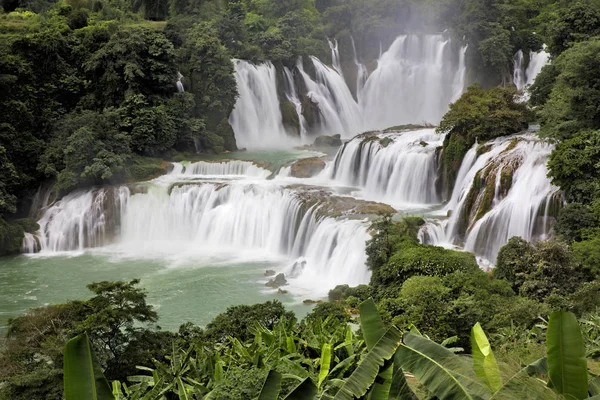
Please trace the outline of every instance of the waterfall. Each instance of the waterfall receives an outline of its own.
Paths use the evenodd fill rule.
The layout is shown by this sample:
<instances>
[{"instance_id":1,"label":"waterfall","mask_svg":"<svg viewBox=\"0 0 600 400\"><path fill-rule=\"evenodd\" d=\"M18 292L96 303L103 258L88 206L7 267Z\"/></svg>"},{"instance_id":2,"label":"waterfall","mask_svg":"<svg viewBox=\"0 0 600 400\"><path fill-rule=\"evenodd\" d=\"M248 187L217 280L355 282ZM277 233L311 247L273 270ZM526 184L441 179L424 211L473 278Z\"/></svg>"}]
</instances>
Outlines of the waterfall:
<instances>
[{"instance_id":1,"label":"waterfall","mask_svg":"<svg viewBox=\"0 0 600 400\"><path fill-rule=\"evenodd\" d=\"M25 232L22 245L22 253L35 253L39 251L40 250L38 241L37 237L33 234L31 233Z\"/></svg>"},{"instance_id":2,"label":"waterfall","mask_svg":"<svg viewBox=\"0 0 600 400\"><path fill-rule=\"evenodd\" d=\"M307 133L307 123L306 119L302 113L302 103L298 95L294 81L293 75L289 68L284 67L283 71L284 75L284 87L287 99L294 105L300 124L300 134L301 138L305 138Z\"/></svg>"},{"instance_id":3,"label":"waterfall","mask_svg":"<svg viewBox=\"0 0 600 400\"><path fill-rule=\"evenodd\" d=\"M546 163L554 146L538 139L532 133L510 137L500 138L483 145L476 144L466 155L461 166L452 196L444 211L451 213L450 219L442 223L430 223L421 231L420 238L426 242L439 245L458 245L493 263L500 248L513 236L519 236L529 241L542 240L546 238L552 215L552 203L560 200L559 189L550 183ZM480 147L489 145L489 149Z\"/></svg>"},{"instance_id":4,"label":"waterfall","mask_svg":"<svg viewBox=\"0 0 600 400\"><path fill-rule=\"evenodd\" d=\"M513 82L519 92L524 89L526 85L526 80L524 62L524 55L522 50L519 50L514 56L513 67L514 71L513 72Z\"/></svg>"},{"instance_id":5,"label":"waterfall","mask_svg":"<svg viewBox=\"0 0 600 400\"><path fill-rule=\"evenodd\" d=\"M343 77L343 73L341 65L339 52L338 45L338 41L334 39L333 43L332 41L328 39L328 43L331 50L332 64L333 67L339 75Z\"/></svg>"},{"instance_id":6,"label":"waterfall","mask_svg":"<svg viewBox=\"0 0 600 400\"><path fill-rule=\"evenodd\" d=\"M342 76L338 74L335 70L328 67L315 57L310 57L316 71L316 80L313 80L303 69L301 62L298 62L297 67L308 91L307 96L311 98L318 106L321 112L322 118L322 123L317 133L322 134L339 134L344 137L348 138L362 130L362 120L361 111L358 104L354 99Z\"/></svg>"},{"instance_id":7,"label":"waterfall","mask_svg":"<svg viewBox=\"0 0 600 400\"><path fill-rule=\"evenodd\" d=\"M138 259L165 259L172 263L189 260L229 259L233 256L245 260L286 259L291 291L298 290L304 295L312 287L307 283L315 279L321 283L310 292L321 297L337 284L359 284L368 282L370 274L366 267L365 242L370 236L367 232L368 224L363 221L329 217L320 213L319 191L313 199L311 189L298 186L288 188L284 183L265 179L268 171L249 162L233 160L224 162L199 162L187 164L176 163L169 174L130 189L124 186L95 189L70 194L47 208L41 220L39 237L42 255L101 247L103 252Z\"/></svg>"},{"instance_id":8,"label":"waterfall","mask_svg":"<svg viewBox=\"0 0 600 400\"><path fill-rule=\"evenodd\" d=\"M180 72L177 73L178 77L177 82L176 81L177 88L179 93L185 92L184 87L182 82L183 76Z\"/></svg>"},{"instance_id":9,"label":"waterfall","mask_svg":"<svg viewBox=\"0 0 600 400\"><path fill-rule=\"evenodd\" d=\"M337 153L334 161L328 169L323 172L328 177L342 184L361 187L368 197L394 205L429 205L441 203L441 198L437 189L438 171L437 155L438 149L443 143L444 135L436 134L433 128L421 130L391 133L367 134L359 135L344 145Z\"/></svg>"},{"instance_id":10,"label":"waterfall","mask_svg":"<svg viewBox=\"0 0 600 400\"><path fill-rule=\"evenodd\" d=\"M271 62L255 65L243 60L234 60L235 74L239 95L233 111L230 116L229 121L234 131L238 147L245 148L270 148L283 147L290 144L292 140L286 133L283 125L276 84L276 70Z\"/></svg>"},{"instance_id":11,"label":"waterfall","mask_svg":"<svg viewBox=\"0 0 600 400\"><path fill-rule=\"evenodd\" d=\"M397 125L426 122L435 124L441 120L449 105L456 97L456 93L464 90L465 74L463 48L458 54L454 52L451 42L442 35L402 35L397 38L386 52L382 54L378 61L378 67L367 80L360 100L366 127L370 129L381 129Z\"/></svg>"},{"instance_id":12,"label":"waterfall","mask_svg":"<svg viewBox=\"0 0 600 400\"><path fill-rule=\"evenodd\" d=\"M361 95L365 84L368 78L368 72L366 66L360 62L358 57L354 39L350 36L353 52L353 60L355 65L357 69L356 88L356 96L359 102L360 102Z\"/></svg>"},{"instance_id":13,"label":"waterfall","mask_svg":"<svg viewBox=\"0 0 600 400\"><path fill-rule=\"evenodd\" d=\"M70 251L103 246L109 243L118 223L123 199L123 193L129 190L125 187L119 188L107 188L73 192L49 207L38 222L40 226L39 237L41 252L49 252Z\"/></svg>"},{"instance_id":14,"label":"waterfall","mask_svg":"<svg viewBox=\"0 0 600 400\"><path fill-rule=\"evenodd\" d=\"M544 49L538 52L531 51L529 54L529 63L525 69L524 55L522 50L519 50L514 57L513 83L519 91L523 90L534 83L535 79L541 70L549 61L550 55L545 50L545 45Z\"/></svg>"},{"instance_id":15,"label":"waterfall","mask_svg":"<svg viewBox=\"0 0 600 400\"><path fill-rule=\"evenodd\" d=\"M203 161L191 163L185 166L175 167L171 174L176 175L182 173L189 175L220 176L238 175L261 178L265 178L271 175L271 171L258 166L254 163L249 161L231 160L226 161L221 161L209 162Z\"/></svg>"}]
</instances>

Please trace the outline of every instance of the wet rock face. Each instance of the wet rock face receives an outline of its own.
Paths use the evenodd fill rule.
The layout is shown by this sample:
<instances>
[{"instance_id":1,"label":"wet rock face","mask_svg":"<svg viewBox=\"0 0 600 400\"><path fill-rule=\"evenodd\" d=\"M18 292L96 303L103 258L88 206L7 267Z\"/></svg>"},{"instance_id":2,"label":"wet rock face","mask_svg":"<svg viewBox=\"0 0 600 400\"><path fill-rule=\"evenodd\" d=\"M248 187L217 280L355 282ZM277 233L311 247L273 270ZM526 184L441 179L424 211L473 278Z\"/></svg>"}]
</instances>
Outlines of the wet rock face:
<instances>
[{"instance_id":1,"label":"wet rock face","mask_svg":"<svg viewBox=\"0 0 600 400\"><path fill-rule=\"evenodd\" d=\"M275 278L268 281L265 285L266 286L274 288L279 288L279 287L287 285L287 281L284 274L280 272Z\"/></svg>"},{"instance_id":2,"label":"wet rock face","mask_svg":"<svg viewBox=\"0 0 600 400\"><path fill-rule=\"evenodd\" d=\"M341 136L338 134L330 136L320 136L316 138L312 146L317 148L322 147L320 148L327 147L338 147L342 145Z\"/></svg>"},{"instance_id":3,"label":"wet rock face","mask_svg":"<svg viewBox=\"0 0 600 400\"><path fill-rule=\"evenodd\" d=\"M309 158L301 159L292 164L291 169L291 176L298 178L309 178L314 176L321 172L325 167L325 161L318 157L313 157Z\"/></svg>"}]
</instances>

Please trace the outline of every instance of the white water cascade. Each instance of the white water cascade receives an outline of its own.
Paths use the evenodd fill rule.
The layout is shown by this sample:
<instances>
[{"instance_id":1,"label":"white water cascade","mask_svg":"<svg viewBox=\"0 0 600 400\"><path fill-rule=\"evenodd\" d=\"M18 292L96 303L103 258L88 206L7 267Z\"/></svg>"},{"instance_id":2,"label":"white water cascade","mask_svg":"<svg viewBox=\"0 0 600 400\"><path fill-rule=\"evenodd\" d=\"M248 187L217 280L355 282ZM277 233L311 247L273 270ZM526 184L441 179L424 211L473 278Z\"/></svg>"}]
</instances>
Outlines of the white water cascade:
<instances>
[{"instance_id":1,"label":"white water cascade","mask_svg":"<svg viewBox=\"0 0 600 400\"><path fill-rule=\"evenodd\" d=\"M360 101L366 129L382 129L393 126L412 123L417 124L425 122L435 124L439 122L451 103L463 92L465 83L464 48L454 51L450 40L441 35L402 35L397 38L390 47L379 59L377 69L371 74L366 82Z\"/></svg>"},{"instance_id":2,"label":"white water cascade","mask_svg":"<svg viewBox=\"0 0 600 400\"><path fill-rule=\"evenodd\" d=\"M179 94L185 92L184 86L182 82L183 76L179 71L178 74L177 72L178 78L176 84Z\"/></svg>"},{"instance_id":3,"label":"white water cascade","mask_svg":"<svg viewBox=\"0 0 600 400\"><path fill-rule=\"evenodd\" d=\"M370 275L366 267L365 242L369 237L366 223L358 220L330 217L320 214L318 200L308 206L304 203L311 198L311 188L288 188L284 182L266 180L267 170L248 162L234 160L226 162L198 162L184 165L177 163L169 174L131 189L124 187L97 189L70 194L48 208L39 222L41 254L46 256L63 252L80 252L93 248L123 257L138 259L163 259L175 264L192 260L229 260L233 257L245 260L283 260L292 293L325 296L328 290L339 284L357 285L368 282Z\"/></svg>"},{"instance_id":4,"label":"white water cascade","mask_svg":"<svg viewBox=\"0 0 600 400\"><path fill-rule=\"evenodd\" d=\"M551 213L554 204L560 201L559 189L551 184L547 176L546 162L554 146L538 139L532 133L513 137L497 139L491 142L489 150L477 156L478 144L469 150L462 163L450 202L442 212L452 214L447 221L428 223L420 233L420 239L427 243L449 246L460 246L493 263L500 248L513 236L519 236L529 241L544 240L550 227ZM487 190L493 190L491 204L484 205L485 200L484 195ZM476 214L482 214L480 218L476 220Z\"/></svg>"},{"instance_id":5,"label":"white water cascade","mask_svg":"<svg viewBox=\"0 0 600 400\"><path fill-rule=\"evenodd\" d=\"M261 178L265 178L271 175L271 171L256 165L255 163L249 161L233 160L229 160L227 161L216 161L212 162L202 161L192 163L183 166L182 173L186 175L217 176L237 176L235 175ZM173 170L177 173L177 169Z\"/></svg>"},{"instance_id":6,"label":"white water cascade","mask_svg":"<svg viewBox=\"0 0 600 400\"><path fill-rule=\"evenodd\" d=\"M526 69L525 66L525 61L523 51L521 49L515 54L514 59L513 82L518 90L523 90L532 84L533 84L535 79L541 70L549 61L550 55L544 50L537 52L530 52L529 57L529 62Z\"/></svg>"},{"instance_id":7,"label":"white water cascade","mask_svg":"<svg viewBox=\"0 0 600 400\"><path fill-rule=\"evenodd\" d=\"M283 71L284 75L284 83L286 96L288 100L294 105L298 118L300 125L300 137L305 138L307 134L307 123L306 119L302 113L302 103L299 97L294 80L292 71L288 68L284 67Z\"/></svg>"},{"instance_id":8,"label":"white water cascade","mask_svg":"<svg viewBox=\"0 0 600 400\"><path fill-rule=\"evenodd\" d=\"M360 104L361 95L369 75L366 66L360 62L358 57L354 39L352 36L350 36L353 50L353 60L357 70L356 87L356 96Z\"/></svg>"},{"instance_id":9,"label":"white water cascade","mask_svg":"<svg viewBox=\"0 0 600 400\"><path fill-rule=\"evenodd\" d=\"M331 50L332 64L333 67L339 75L343 77L343 73L341 65L339 52L338 41L334 39L334 41L328 40L328 43Z\"/></svg>"},{"instance_id":10,"label":"white water cascade","mask_svg":"<svg viewBox=\"0 0 600 400\"><path fill-rule=\"evenodd\" d=\"M293 141L286 133L283 125L276 84L276 70L271 62L255 65L243 60L234 60L236 81L239 95L233 111L229 117L229 121L235 133L237 144L239 148L267 148L282 147L289 144Z\"/></svg>"},{"instance_id":11,"label":"white water cascade","mask_svg":"<svg viewBox=\"0 0 600 400\"><path fill-rule=\"evenodd\" d=\"M386 128L403 124L438 123L448 108L449 104L458 98L465 88L465 47L457 48L443 34L428 35L403 35L398 37L386 52L382 53L377 62L377 67L370 76L365 66L359 62L355 50L354 59L357 69L357 81L349 84L356 87L356 99L343 77L337 41L329 42L332 52L333 66L329 67L313 56L310 61L314 70L314 77L305 71L301 59L297 63L294 73L298 73L302 81L301 87L295 87L292 71L284 70L284 91L288 100L292 102L301 118L304 95L312 100L319 112L309 129L308 124L301 128L303 139L308 136L340 134L344 138L349 139L356 134L369 130ZM253 65L245 61L235 60L235 74L240 94L230 119L240 148L291 147L297 145L299 140L287 134L282 124L277 95L276 71L271 63Z\"/></svg>"},{"instance_id":12,"label":"white water cascade","mask_svg":"<svg viewBox=\"0 0 600 400\"><path fill-rule=\"evenodd\" d=\"M423 130L360 135L345 144L338 152L334 161L323 174L339 183L352 186L358 186L370 198L404 208L419 207L442 203L442 199L436 185L438 178L438 148L443 143L444 135L436 134L434 129L421 129Z\"/></svg>"}]
</instances>

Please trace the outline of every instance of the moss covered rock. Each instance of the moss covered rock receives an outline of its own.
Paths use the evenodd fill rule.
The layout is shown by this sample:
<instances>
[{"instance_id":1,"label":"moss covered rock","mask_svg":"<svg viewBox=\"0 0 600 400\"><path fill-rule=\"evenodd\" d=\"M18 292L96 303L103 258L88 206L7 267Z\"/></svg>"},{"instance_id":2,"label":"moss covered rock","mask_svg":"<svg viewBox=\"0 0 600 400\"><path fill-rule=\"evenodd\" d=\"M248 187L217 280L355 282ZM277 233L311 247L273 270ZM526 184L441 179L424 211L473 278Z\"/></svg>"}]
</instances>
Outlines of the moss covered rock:
<instances>
[{"instance_id":1,"label":"moss covered rock","mask_svg":"<svg viewBox=\"0 0 600 400\"><path fill-rule=\"evenodd\" d=\"M39 225L33 220L29 218L22 219L8 222L1 218L0 219L0 256L6 255L17 254L21 253L25 232L32 233L39 229Z\"/></svg>"},{"instance_id":2,"label":"moss covered rock","mask_svg":"<svg viewBox=\"0 0 600 400\"><path fill-rule=\"evenodd\" d=\"M298 160L291 167L291 176L298 178L309 178L314 176L321 172L325 167L325 161L318 157L311 157Z\"/></svg>"},{"instance_id":3,"label":"moss covered rock","mask_svg":"<svg viewBox=\"0 0 600 400\"><path fill-rule=\"evenodd\" d=\"M292 103L286 100L280 103L280 108L282 116L282 121L285 129L287 133L293 136L300 136L300 122L296 108Z\"/></svg>"},{"instance_id":4,"label":"moss covered rock","mask_svg":"<svg viewBox=\"0 0 600 400\"><path fill-rule=\"evenodd\" d=\"M317 148L334 147L340 147L342 144L341 136L339 134L335 134L337 135L327 136L323 135L316 138L312 146L313 147Z\"/></svg>"},{"instance_id":5,"label":"moss covered rock","mask_svg":"<svg viewBox=\"0 0 600 400\"><path fill-rule=\"evenodd\" d=\"M302 97L301 105L302 109L302 114L306 120L307 126L307 130L314 131L320 124L322 117L321 112L319 108L317 103L308 96L306 95Z\"/></svg>"}]
</instances>

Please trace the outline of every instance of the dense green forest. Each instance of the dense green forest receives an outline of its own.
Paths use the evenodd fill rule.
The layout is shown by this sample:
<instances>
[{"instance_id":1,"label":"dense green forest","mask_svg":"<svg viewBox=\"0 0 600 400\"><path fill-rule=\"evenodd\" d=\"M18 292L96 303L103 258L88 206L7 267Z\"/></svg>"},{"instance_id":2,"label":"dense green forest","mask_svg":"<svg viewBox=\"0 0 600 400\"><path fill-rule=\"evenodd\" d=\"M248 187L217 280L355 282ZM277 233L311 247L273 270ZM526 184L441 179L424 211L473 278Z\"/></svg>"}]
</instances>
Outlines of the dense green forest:
<instances>
[{"instance_id":1,"label":"dense green forest","mask_svg":"<svg viewBox=\"0 0 600 400\"><path fill-rule=\"evenodd\" d=\"M328 60L327 38L338 38L344 49L351 34L367 59L376 57L380 42L388 43L399 32L444 31L468 45L469 78L474 84L450 109L437 130L449 133L444 144L444 176L452 183L465 153L476 142L518 132L532 122L540 122L540 136L557 144L549 162L550 178L563 190L566 202L555 221L553 239L532 244L514 237L501 250L493 272L482 272L471 254L418 244L417 235L421 218L382 219L372 224L373 237L367 247L371 284L354 288L339 286L301 322L279 302L233 307L203 328L184 323L177 333L162 330L137 281L91 283L92 298L44 307L12 320L0 354L0 399L63 399L63 349L68 340L86 332L100 367L121 398L253 399L260 395L265 379L275 371L283 394L293 393L297 385L313 383L320 398L334 397L355 373L371 366L370 385L357 398L386 398L405 376L389 363L400 340L410 350L420 338L396 333L410 331L433 347L430 364L462 368L465 361L479 356L472 329L477 324L486 332L498 362L500 378L483 386L466 373L448 372L449 380L474 391L453 398L489 398L513 377L536 398L580 398L599 394L600 316L600 1L468 0L424 1L358 0L207 0L84 1L59 2L3 0L0 20L0 255L18 252L24 232L37 230L35 222L25 218L34 192L43 184L52 184L60 194L91 185L147 179L165 172L167 162L195 152L218 153L237 149L233 132L227 120L237 97L232 57L290 65L300 56L315 55ZM555 377L542 361L556 343L548 320L555 310L567 310L577 317L585 353L574 355L574 366L590 383L565 387L550 379L552 391L535 379L524 383L528 376ZM499 87L510 78L513 56L518 49L539 50L544 43L553 58L536 79L529 103L518 103L515 89ZM366 323L358 305L372 297L396 348L375 360L374 339L348 322ZM412 370L407 384L419 398L445 398L428 378L429 365L422 376ZM177 92L178 72L182 74L185 92ZM580 368L585 356L589 372Z\"/></svg>"}]
</instances>

